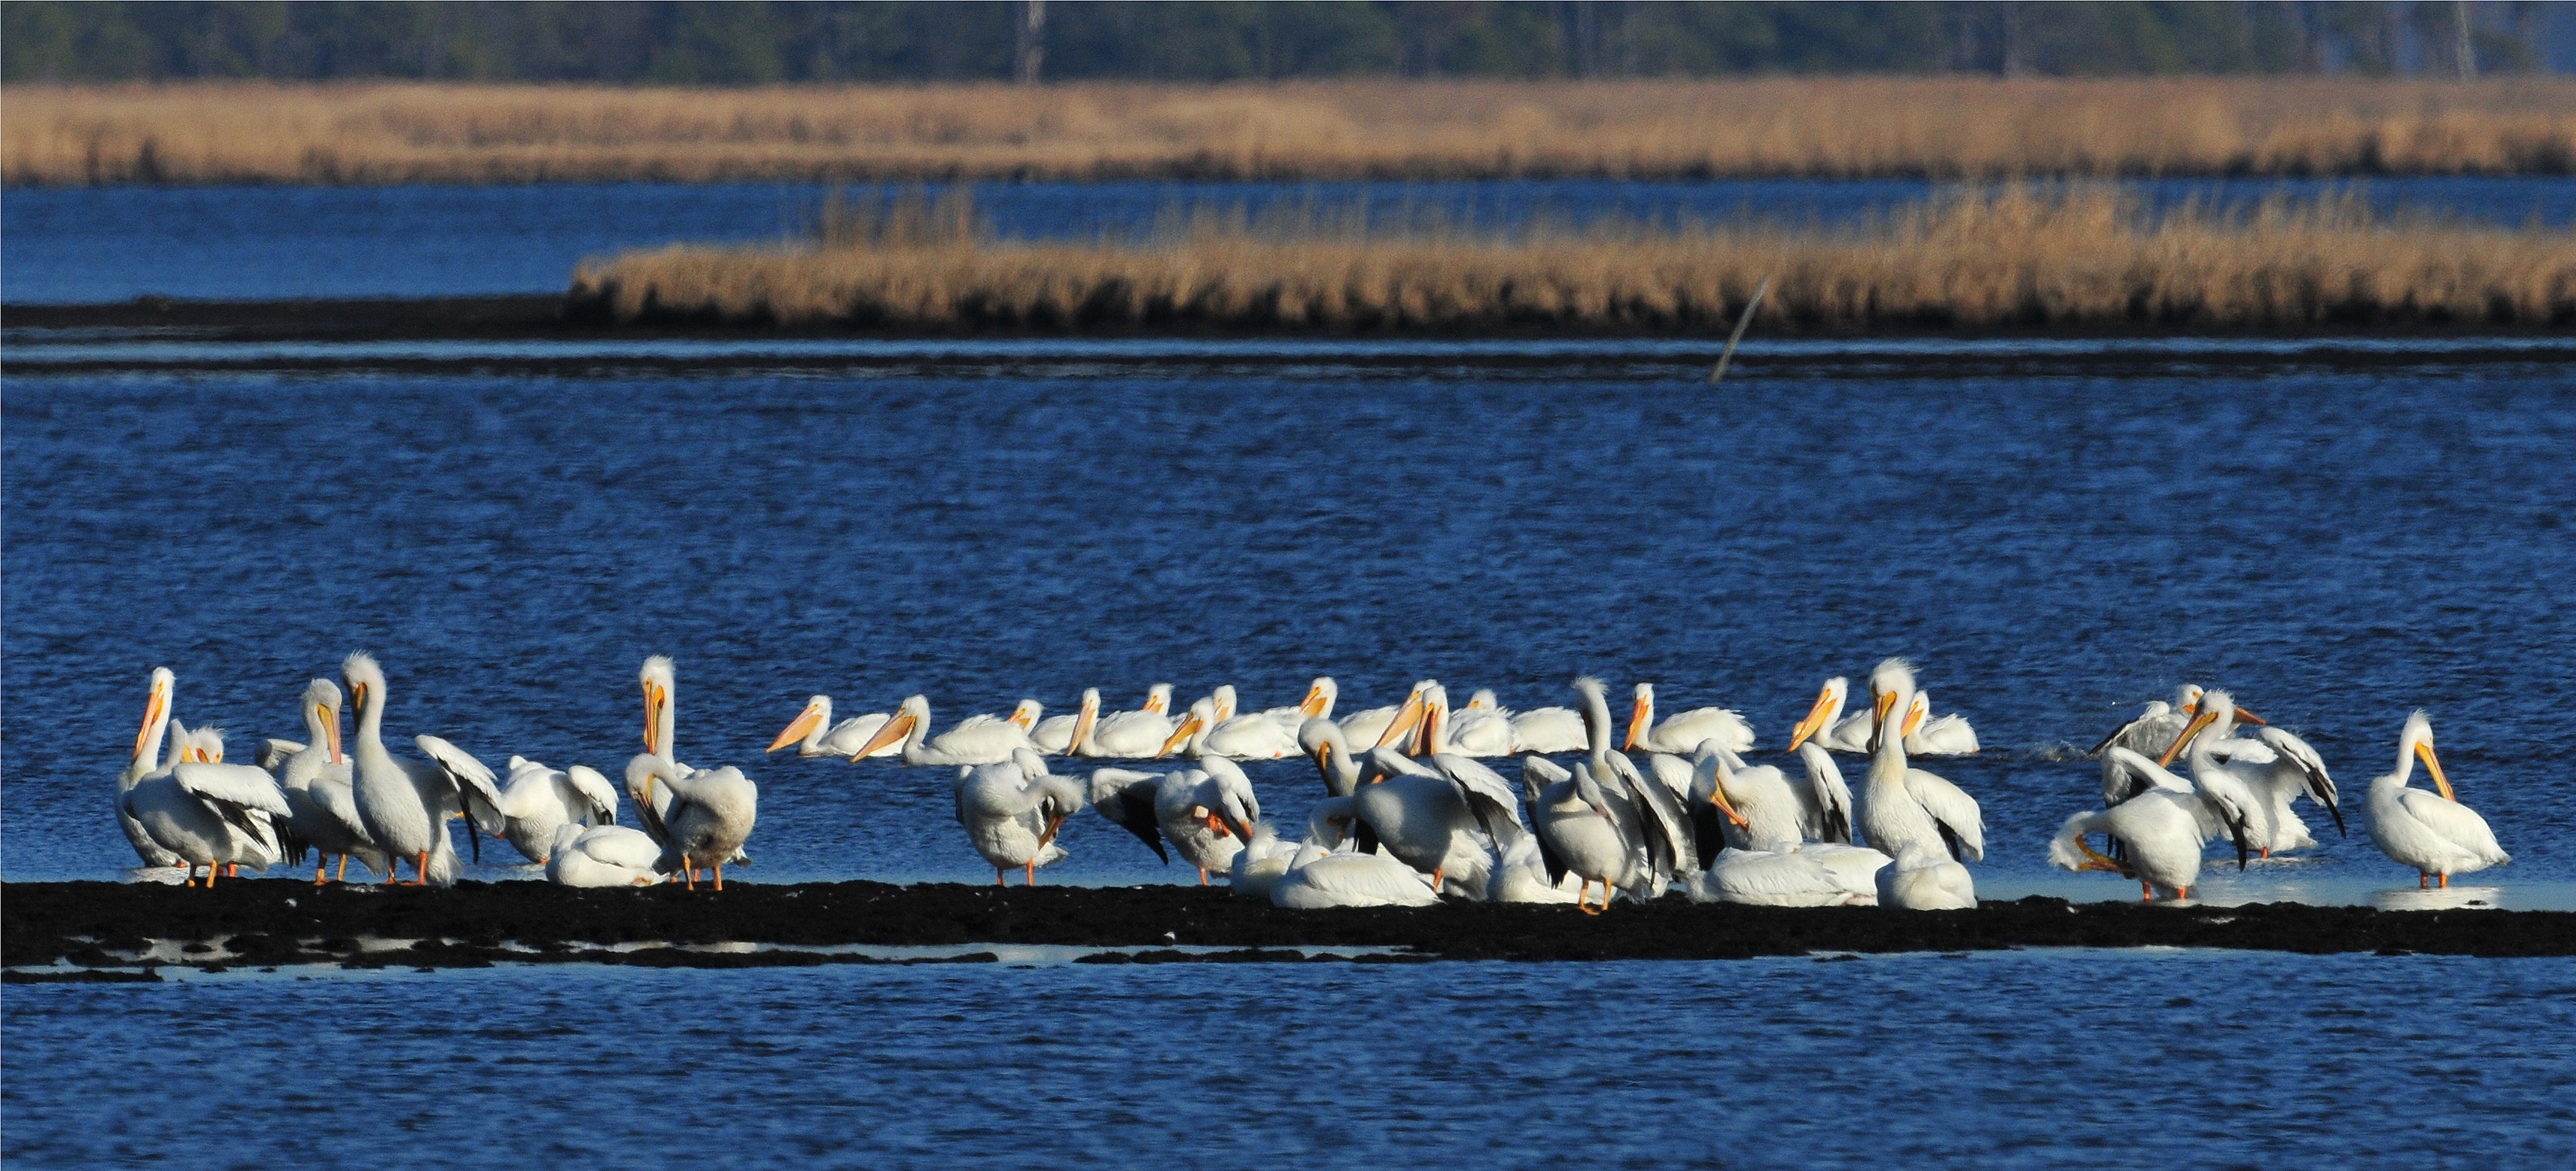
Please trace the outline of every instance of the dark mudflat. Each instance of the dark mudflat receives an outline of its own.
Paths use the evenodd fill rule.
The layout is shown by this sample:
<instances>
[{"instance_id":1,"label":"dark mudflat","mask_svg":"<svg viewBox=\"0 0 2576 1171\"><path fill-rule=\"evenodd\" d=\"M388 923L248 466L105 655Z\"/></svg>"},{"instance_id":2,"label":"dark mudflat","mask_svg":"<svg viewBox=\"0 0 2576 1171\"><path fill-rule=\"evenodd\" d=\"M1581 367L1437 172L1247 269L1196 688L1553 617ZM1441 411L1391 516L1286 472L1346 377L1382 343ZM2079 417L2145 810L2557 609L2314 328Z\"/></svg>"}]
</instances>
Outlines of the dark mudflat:
<instances>
[{"instance_id":1,"label":"dark mudflat","mask_svg":"<svg viewBox=\"0 0 2576 1171\"><path fill-rule=\"evenodd\" d=\"M721 894L710 889L574 890L537 882L467 883L445 889L326 886L281 879L226 881L213 890L102 882L12 883L0 889L0 960L17 969L67 962L86 967L130 966L149 941L182 941L200 949L179 963L237 966L336 961L358 966L468 966L496 962L609 962L697 967L880 962L803 950L834 945L1051 945L1153 949L1141 954L1093 957L1101 963L1303 959L1297 948L1393 948L1397 959L1705 959L1835 952L1961 951L2026 947L2215 947L2312 953L2367 952L2503 956L2576 956L2576 912L2469 910L2420 912L2278 904L2208 909L2030 898L1967 912L1912 913L1865 908L1789 909L1694 905L1676 896L1590 918L1569 908L1462 904L1429 908L1292 912L1199 887L1014 888L857 882L780 885L734 882ZM588 945L762 943L786 950L706 953L669 945L605 954ZM421 940L410 949L362 951L360 938ZM1181 945L1230 949L1219 953L1178 953ZM937 962L989 961L990 954L966 954Z\"/></svg>"}]
</instances>

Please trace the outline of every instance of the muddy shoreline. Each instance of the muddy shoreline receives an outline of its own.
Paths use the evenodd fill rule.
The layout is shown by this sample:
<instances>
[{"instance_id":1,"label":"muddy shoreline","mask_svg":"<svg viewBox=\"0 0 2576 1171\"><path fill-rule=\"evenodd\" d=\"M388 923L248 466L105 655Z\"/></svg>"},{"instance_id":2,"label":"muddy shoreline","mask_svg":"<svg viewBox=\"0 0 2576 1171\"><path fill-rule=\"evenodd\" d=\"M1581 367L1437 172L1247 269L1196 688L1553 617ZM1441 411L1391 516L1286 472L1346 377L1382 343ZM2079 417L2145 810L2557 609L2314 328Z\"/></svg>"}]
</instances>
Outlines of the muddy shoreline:
<instances>
[{"instance_id":1,"label":"muddy shoreline","mask_svg":"<svg viewBox=\"0 0 2576 1171\"><path fill-rule=\"evenodd\" d=\"M692 967L795 966L831 963L990 962L991 953L964 952L907 961L815 949L845 947L1027 945L1143 950L1084 957L1089 962L1717 959L1834 953L1953 952L2038 947L2195 947L2301 952L2515 956L2576 956L2576 912L2473 910L2418 912L2279 904L2211 908L2085 903L2035 897L1953 913L1907 913L1865 908L1791 909L1693 905L1677 896L1588 918L1569 908L1462 904L1431 908L1293 912L1230 896L1222 887L1021 888L858 882L731 886L726 890L572 890L535 882L463 883L449 890L312 885L297 879L247 879L206 890L110 882L12 883L0 888L0 959L14 979L129 978L160 963L216 968L311 963L361 967L455 967L507 962L579 962ZM724 943L767 945L763 951L698 951ZM1375 954L1307 954L1314 949L1377 949Z\"/></svg>"}]
</instances>

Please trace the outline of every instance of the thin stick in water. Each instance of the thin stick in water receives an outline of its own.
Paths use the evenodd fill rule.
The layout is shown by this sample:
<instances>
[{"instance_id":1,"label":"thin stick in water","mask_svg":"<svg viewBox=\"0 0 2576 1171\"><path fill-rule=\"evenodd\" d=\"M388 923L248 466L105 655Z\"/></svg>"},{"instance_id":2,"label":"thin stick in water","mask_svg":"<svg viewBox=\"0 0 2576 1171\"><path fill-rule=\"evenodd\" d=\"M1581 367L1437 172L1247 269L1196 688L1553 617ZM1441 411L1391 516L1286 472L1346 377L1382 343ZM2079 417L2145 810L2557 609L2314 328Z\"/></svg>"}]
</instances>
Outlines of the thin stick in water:
<instances>
[{"instance_id":1,"label":"thin stick in water","mask_svg":"<svg viewBox=\"0 0 2576 1171\"><path fill-rule=\"evenodd\" d=\"M1759 306L1762 302L1773 279L1767 274L1759 283L1754 293L1740 316L1720 357L1708 379L1709 384L1715 384L1723 377L1739 344Z\"/></svg>"}]
</instances>

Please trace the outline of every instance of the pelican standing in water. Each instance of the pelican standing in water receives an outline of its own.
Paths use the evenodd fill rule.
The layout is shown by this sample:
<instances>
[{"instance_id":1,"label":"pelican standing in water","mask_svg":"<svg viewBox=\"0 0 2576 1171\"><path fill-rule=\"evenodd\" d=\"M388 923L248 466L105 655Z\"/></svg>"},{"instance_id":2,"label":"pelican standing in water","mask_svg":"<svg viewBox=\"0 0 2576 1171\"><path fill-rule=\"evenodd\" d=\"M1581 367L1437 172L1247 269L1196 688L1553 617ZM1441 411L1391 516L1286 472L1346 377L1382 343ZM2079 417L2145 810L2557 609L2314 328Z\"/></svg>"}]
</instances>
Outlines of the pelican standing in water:
<instances>
[{"instance_id":1,"label":"pelican standing in water","mask_svg":"<svg viewBox=\"0 0 2576 1171\"><path fill-rule=\"evenodd\" d=\"M353 765L343 751L339 717L343 697L339 687L327 678L312 679L301 701L309 742L297 746L279 763L277 778L290 811L288 826L293 837L316 851L315 885L325 884L325 867L333 854L339 857L338 881L345 881L348 861L354 854L372 874L390 874L391 857L369 838L356 810Z\"/></svg>"},{"instance_id":2,"label":"pelican standing in water","mask_svg":"<svg viewBox=\"0 0 2576 1171\"><path fill-rule=\"evenodd\" d=\"M813 695L799 716L786 727L765 751L773 753L792 744L796 746L800 757L841 756L854 761L861 758L856 754L892 716L886 713L868 713L833 722L833 703L829 695ZM873 753L877 758L898 755L900 747L889 743Z\"/></svg>"},{"instance_id":3,"label":"pelican standing in water","mask_svg":"<svg viewBox=\"0 0 2576 1171\"><path fill-rule=\"evenodd\" d=\"M1903 659L1889 659L1873 672L1874 715L1878 728L1863 796L1860 826L1869 845L1901 861L1908 845L1922 844L1955 860L1982 860L1982 813L1977 802L1944 778L1909 765L1903 740L1917 709L1911 704L1914 692L1911 668Z\"/></svg>"},{"instance_id":4,"label":"pelican standing in water","mask_svg":"<svg viewBox=\"0 0 2576 1171\"><path fill-rule=\"evenodd\" d=\"M1014 750L1038 751L1026 728L1012 718L975 715L935 738L930 736L931 714L926 696L916 694L907 698L894 716L851 759L863 758L890 744L901 744L901 760L911 766L946 766L996 764L1011 760Z\"/></svg>"},{"instance_id":5,"label":"pelican standing in water","mask_svg":"<svg viewBox=\"0 0 2576 1171\"><path fill-rule=\"evenodd\" d=\"M953 789L957 821L965 828L976 850L996 869L996 886L1005 885L1008 869L1025 869L1025 885L1035 886L1035 871L1068 855L1055 841L1064 821L1083 806L1084 790L1073 779L1048 773L1044 760L1032 750L1016 750L1011 761L993 765L961 766Z\"/></svg>"},{"instance_id":6,"label":"pelican standing in water","mask_svg":"<svg viewBox=\"0 0 2576 1171\"><path fill-rule=\"evenodd\" d=\"M2487 822L2474 810L2460 803L2435 752L2429 716L2419 709L2403 725L2394 771L2374 779L2368 796L2372 815L2371 837L2389 859L2419 872L2419 890L2436 880L2447 890L2451 875L2473 872L2510 862L2511 856L2501 848ZM2416 759L2421 759L2439 792L2412 789L2409 784Z\"/></svg>"},{"instance_id":7,"label":"pelican standing in water","mask_svg":"<svg viewBox=\"0 0 2576 1171\"><path fill-rule=\"evenodd\" d=\"M431 758L429 763L394 757L381 739L387 691L384 673L372 657L358 652L343 662L343 677L357 715L353 794L359 819L368 836L396 862L412 861L416 874L412 885L453 882L456 860L445 828L448 818L467 815L470 809L497 810L500 796L489 768L440 737L416 735L414 745ZM443 855L442 863L433 869L433 855ZM479 838L469 835L479 854ZM386 882L395 877L389 863Z\"/></svg>"},{"instance_id":8,"label":"pelican standing in water","mask_svg":"<svg viewBox=\"0 0 2576 1171\"><path fill-rule=\"evenodd\" d=\"M2126 784L2106 780L2106 791L2118 785L2123 795L2106 809L2071 814L2049 846L2049 862L2069 871L2108 871L2140 881L2143 901L2152 901L2159 886L2177 900L2188 898L2202 867L2203 847L2221 826L2235 840L2239 868L2243 870L2247 858L2246 829L2248 813L2234 796L2186 783L2139 754L2110 745L2105 770L2128 774ZM2094 850L2085 837L2098 831L2115 846L2110 855Z\"/></svg>"},{"instance_id":9,"label":"pelican standing in water","mask_svg":"<svg viewBox=\"0 0 2576 1171\"><path fill-rule=\"evenodd\" d=\"M723 865L738 856L756 822L757 786L734 767L695 771L683 777L672 763L648 752L630 760L626 778L630 791L640 791L637 810L664 849L655 867L660 873L682 870L692 891L698 869L713 869L715 891L723 890ZM669 790L668 800L656 800L661 789Z\"/></svg>"},{"instance_id":10,"label":"pelican standing in water","mask_svg":"<svg viewBox=\"0 0 2576 1171\"><path fill-rule=\"evenodd\" d=\"M1687 755L1695 752L1702 743L1713 740L1728 750L1739 753L1751 751L1756 741L1752 730L1740 713L1727 709L1704 707L1672 714L1658 723L1656 718L1654 685L1642 682L1636 686L1631 720L1624 747Z\"/></svg>"},{"instance_id":11,"label":"pelican standing in water","mask_svg":"<svg viewBox=\"0 0 2576 1171\"><path fill-rule=\"evenodd\" d=\"M161 759L165 736L171 726L176 677L168 668L156 667L150 673L146 711L127 766L120 774L114 805L121 829L146 867L175 867L185 865L178 855L156 844L125 806L123 797L143 780L166 771ZM179 752L173 751L172 764L178 763Z\"/></svg>"}]
</instances>

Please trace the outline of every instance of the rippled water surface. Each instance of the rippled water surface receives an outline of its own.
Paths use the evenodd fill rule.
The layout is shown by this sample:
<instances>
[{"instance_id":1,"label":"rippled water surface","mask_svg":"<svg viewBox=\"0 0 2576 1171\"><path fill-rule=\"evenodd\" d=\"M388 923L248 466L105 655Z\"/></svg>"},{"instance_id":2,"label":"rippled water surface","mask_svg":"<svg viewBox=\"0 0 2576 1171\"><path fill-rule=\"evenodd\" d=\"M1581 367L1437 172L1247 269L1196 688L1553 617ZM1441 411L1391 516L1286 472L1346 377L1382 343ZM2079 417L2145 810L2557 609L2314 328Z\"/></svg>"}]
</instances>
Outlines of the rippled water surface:
<instances>
[{"instance_id":1,"label":"rippled water surface","mask_svg":"<svg viewBox=\"0 0 2576 1171\"><path fill-rule=\"evenodd\" d=\"M2301 805L2327 843L2317 854L2208 876L2206 897L2362 901L2415 884L2368 843L2365 794L2409 710L2429 708L2450 773L2516 858L2452 902L2576 905L2576 837L2564 814L2570 600L2576 600L2576 382L2561 362L2380 340L2378 353L2329 361L2297 348L2249 359L2180 345L2086 366L2065 346L1911 344L1821 362L1783 346L1712 391L1691 348L1667 342L1421 348L1259 343L890 346L882 363L777 353L737 365L660 369L599 355L528 363L454 355L430 367L11 369L0 465L6 706L1 873L12 879L117 875L134 860L107 812L154 664L178 672L180 718L249 736L296 734L292 696L354 648L378 653L391 676L389 732L440 734L496 764L514 754L617 771L640 746L635 668L649 652L678 658L680 758L746 767L763 788L749 879L990 879L952 822L946 771L760 754L814 691L857 713L926 692L940 725L1029 696L1067 712L1087 685L1128 706L1160 680L1189 697L1232 682L1250 707L1293 702L1314 674L1335 675L1347 710L1393 702L1423 676L1523 707L1565 702L1575 673L1657 683L1667 705L1740 707L1773 753L1824 677L1911 654L1940 709L1970 715L1989 751L1932 765L1985 802L1990 846L1981 891L2129 898L2133 886L2047 870L2043 845L2062 817L2097 800L2097 772L2072 752L2184 679L2218 684L2318 746L2344 787L2349 840ZM1116 828L1086 815L1054 882L1182 881ZM1251 766L1272 817L1299 825L1321 786L1291 760ZM482 876L525 876L493 845Z\"/></svg>"},{"instance_id":2,"label":"rippled water surface","mask_svg":"<svg viewBox=\"0 0 2576 1171\"><path fill-rule=\"evenodd\" d=\"M1120 1164L1157 1150L1209 1167L1291 1160L1325 1166L2268 1166L2551 1167L2576 1159L2576 962L2044 950L1970 955L1694 963L971 967L689 971L567 968L191 977L167 986L12 986L5 1003L12 1076L0 1085L0 1156L25 1167L215 1161L228 1166L674 1165L1033 1166Z\"/></svg>"}]
</instances>

